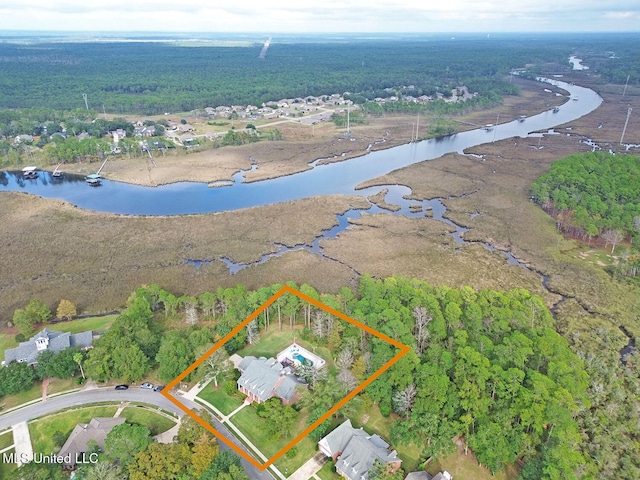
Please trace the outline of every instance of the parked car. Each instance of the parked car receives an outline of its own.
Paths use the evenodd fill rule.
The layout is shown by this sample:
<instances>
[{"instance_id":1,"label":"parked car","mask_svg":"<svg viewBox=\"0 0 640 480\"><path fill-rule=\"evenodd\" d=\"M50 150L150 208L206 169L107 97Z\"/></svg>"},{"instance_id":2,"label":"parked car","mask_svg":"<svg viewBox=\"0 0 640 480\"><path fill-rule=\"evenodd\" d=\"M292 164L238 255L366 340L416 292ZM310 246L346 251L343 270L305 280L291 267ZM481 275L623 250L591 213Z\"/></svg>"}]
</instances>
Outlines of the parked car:
<instances>
[{"instance_id":1,"label":"parked car","mask_svg":"<svg viewBox=\"0 0 640 480\"><path fill-rule=\"evenodd\" d=\"M141 388L146 389L154 389L154 385L150 383L146 382L141 384Z\"/></svg>"},{"instance_id":2,"label":"parked car","mask_svg":"<svg viewBox=\"0 0 640 480\"><path fill-rule=\"evenodd\" d=\"M157 387L156 385L154 389L152 389L156 392L159 392L163 390L166 387L163 385L158 385Z\"/></svg>"},{"instance_id":3,"label":"parked car","mask_svg":"<svg viewBox=\"0 0 640 480\"><path fill-rule=\"evenodd\" d=\"M126 390L128 389L128 385L122 384L115 386L115 390Z\"/></svg>"}]
</instances>

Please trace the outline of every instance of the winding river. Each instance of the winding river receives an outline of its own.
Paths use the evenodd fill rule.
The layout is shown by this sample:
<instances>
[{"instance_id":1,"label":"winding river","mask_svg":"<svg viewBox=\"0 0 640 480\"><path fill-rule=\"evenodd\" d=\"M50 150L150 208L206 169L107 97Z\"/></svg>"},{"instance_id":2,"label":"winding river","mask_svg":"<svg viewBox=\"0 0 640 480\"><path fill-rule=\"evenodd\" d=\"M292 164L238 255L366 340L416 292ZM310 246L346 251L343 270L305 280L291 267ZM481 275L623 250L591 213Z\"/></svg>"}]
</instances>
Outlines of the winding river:
<instances>
[{"instance_id":1,"label":"winding river","mask_svg":"<svg viewBox=\"0 0 640 480\"><path fill-rule=\"evenodd\" d=\"M20 172L0 172L0 191L21 191L47 198L60 199L84 209L130 215L167 215L196 214L229 211L316 196L336 194L359 195L364 193L355 189L360 183L406 166L454 152L462 153L465 149L481 144L512 137L525 137L534 131L546 130L558 125L578 118L596 109L603 100L593 90L555 80L544 80L569 92L570 96L579 101L567 101L557 112L547 111L528 118L522 122L515 120L495 126L491 131L481 128L441 138L403 145L384 150L372 152L346 161L320 165L313 161L310 170L287 176L251 183L240 182L242 174L237 174L233 185L209 189L207 184L183 182L155 187L147 187L106 180L98 189L86 185L81 176L67 175L60 179L52 178L49 172L41 172L35 180L24 180ZM349 138L344 138L346 151Z\"/></svg>"}]
</instances>

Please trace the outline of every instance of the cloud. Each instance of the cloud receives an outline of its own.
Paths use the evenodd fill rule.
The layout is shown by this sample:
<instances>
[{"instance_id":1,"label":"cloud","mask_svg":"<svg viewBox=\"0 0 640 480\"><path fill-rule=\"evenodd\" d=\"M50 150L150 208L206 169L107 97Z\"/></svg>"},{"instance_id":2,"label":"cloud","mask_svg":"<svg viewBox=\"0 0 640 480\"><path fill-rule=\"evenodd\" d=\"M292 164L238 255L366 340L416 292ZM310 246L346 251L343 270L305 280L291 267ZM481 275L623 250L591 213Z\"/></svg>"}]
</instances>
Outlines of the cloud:
<instances>
[{"instance_id":1,"label":"cloud","mask_svg":"<svg viewBox=\"0 0 640 480\"><path fill-rule=\"evenodd\" d=\"M0 0L0 29L106 30L191 31L355 32L376 31L424 32L435 31L514 31L533 30L575 31L640 30L640 6L637 1L555 0L484 1L450 0L439 2L426 2L422 0L363 0L308 2L297 0L247 0L240 2L212 2L208 0L192 0L185 2L170 0L112 0L98 3L75 0L24 0L20 2Z\"/></svg>"}]
</instances>

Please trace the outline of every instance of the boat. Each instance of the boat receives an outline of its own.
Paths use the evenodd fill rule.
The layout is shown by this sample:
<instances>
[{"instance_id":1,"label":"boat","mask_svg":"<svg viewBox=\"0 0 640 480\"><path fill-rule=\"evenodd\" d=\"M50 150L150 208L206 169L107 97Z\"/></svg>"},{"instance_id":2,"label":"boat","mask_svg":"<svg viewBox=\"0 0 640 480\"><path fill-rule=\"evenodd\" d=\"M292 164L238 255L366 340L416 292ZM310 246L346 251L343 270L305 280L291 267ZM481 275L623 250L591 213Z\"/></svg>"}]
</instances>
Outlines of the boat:
<instances>
[{"instance_id":1,"label":"boat","mask_svg":"<svg viewBox=\"0 0 640 480\"><path fill-rule=\"evenodd\" d=\"M37 177L38 176L37 167L35 166L27 166L22 169L22 170L24 178L27 178L32 179Z\"/></svg>"},{"instance_id":2,"label":"boat","mask_svg":"<svg viewBox=\"0 0 640 480\"><path fill-rule=\"evenodd\" d=\"M553 109L553 113L558 113L559 111L559 107L554 107Z\"/></svg>"},{"instance_id":3,"label":"boat","mask_svg":"<svg viewBox=\"0 0 640 480\"><path fill-rule=\"evenodd\" d=\"M61 164L59 164L54 170L52 173L52 177L54 178L58 178L62 177L63 173L59 168Z\"/></svg>"},{"instance_id":4,"label":"boat","mask_svg":"<svg viewBox=\"0 0 640 480\"><path fill-rule=\"evenodd\" d=\"M102 177L98 174L90 174L85 177L85 181L91 186L100 186Z\"/></svg>"},{"instance_id":5,"label":"boat","mask_svg":"<svg viewBox=\"0 0 640 480\"><path fill-rule=\"evenodd\" d=\"M526 118L526 115L521 115L518 117L518 121L520 122L524 122Z\"/></svg>"},{"instance_id":6,"label":"boat","mask_svg":"<svg viewBox=\"0 0 640 480\"><path fill-rule=\"evenodd\" d=\"M483 127L485 131L491 131L493 129L494 125L492 124L488 124Z\"/></svg>"}]
</instances>

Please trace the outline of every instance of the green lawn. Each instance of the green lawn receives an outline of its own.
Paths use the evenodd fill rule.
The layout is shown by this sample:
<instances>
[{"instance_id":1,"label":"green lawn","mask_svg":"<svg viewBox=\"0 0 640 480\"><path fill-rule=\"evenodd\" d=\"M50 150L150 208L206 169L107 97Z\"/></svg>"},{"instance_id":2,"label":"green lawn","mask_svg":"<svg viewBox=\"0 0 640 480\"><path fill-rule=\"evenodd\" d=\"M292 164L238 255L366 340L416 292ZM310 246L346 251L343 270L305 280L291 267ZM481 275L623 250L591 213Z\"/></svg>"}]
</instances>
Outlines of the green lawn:
<instances>
[{"instance_id":1,"label":"green lawn","mask_svg":"<svg viewBox=\"0 0 640 480\"><path fill-rule=\"evenodd\" d=\"M202 398L213 405L225 415L227 415L232 412L237 408L242 405L243 401L239 396L231 396L227 395L223 388L213 388L213 383L212 383L199 393L198 397Z\"/></svg>"},{"instance_id":2,"label":"green lawn","mask_svg":"<svg viewBox=\"0 0 640 480\"><path fill-rule=\"evenodd\" d=\"M55 415L45 417L39 420L29 423L29 430L31 437L34 452L49 454L56 451L52 438L53 434L57 431L62 432L65 436L69 435L77 423L88 423L94 417L112 417L117 410L117 406L97 406L68 411Z\"/></svg>"},{"instance_id":3,"label":"green lawn","mask_svg":"<svg viewBox=\"0 0 640 480\"><path fill-rule=\"evenodd\" d=\"M284 447L305 427L306 420L308 415L303 411L299 416L296 424L292 429L292 434L286 438L278 439L274 439L268 436L261 427L264 421L263 419L259 417L253 407L246 407L231 418L232 422L253 444L257 446L266 457L270 458L280 451ZM312 441L308 436L295 445L297 453L289 458L286 454L274 463L287 477L300 467L316 453L316 443Z\"/></svg>"},{"instance_id":4,"label":"green lawn","mask_svg":"<svg viewBox=\"0 0 640 480\"><path fill-rule=\"evenodd\" d=\"M250 355L257 357L274 357L287 346L294 342L294 338L299 341L300 332L297 330L290 331L287 325L283 327L283 332L278 332L277 319L273 320L269 331L265 333L261 332L258 342L253 345L249 345L237 352L242 357Z\"/></svg>"},{"instance_id":5,"label":"green lawn","mask_svg":"<svg viewBox=\"0 0 640 480\"><path fill-rule=\"evenodd\" d=\"M42 397L42 384L40 381L36 381L29 389L12 396L4 397L0 399L0 406L2 406L2 411ZM64 380L52 378L48 388L48 394L60 392L72 389L77 387L74 383L74 379L66 379Z\"/></svg>"},{"instance_id":6,"label":"green lawn","mask_svg":"<svg viewBox=\"0 0 640 480\"><path fill-rule=\"evenodd\" d=\"M8 430L0 434L0 451L10 446L14 443L12 430Z\"/></svg>"},{"instance_id":7,"label":"green lawn","mask_svg":"<svg viewBox=\"0 0 640 480\"><path fill-rule=\"evenodd\" d=\"M165 416L152 411L146 408L140 407L133 407L129 406L123 410L120 416L126 418L127 423L145 426L151 430L152 435L157 435L168 430L176 425L176 421L170 419Z\"/></svg>"},{"instance_id":8,"label":"green lawn","mask_svg":"<svg viewBox=\"0 0 640 480\"><path fill-rule=\"evenodd\" d=\"M0 351L4 352L7 349L13 348L17 346L19 344L15 340L13 335L4 334L0 334Z\"/></svg>"},{"instance_id":9,"label":"green lawn","mask_svg":"<svg viewBox=\"0 0 640 480\"><path fill-rule=\"evenodd\" d=\"M441 471L445 470L452 474L453 478L457 480L515 480L518 476L518 470L512 465L492 476L488 469L480 466L472 454L465 455L463 450L460 448L457 453L454 453L446 457L430 462L426 469L430 474L434 475Z\"/></svg>"},{"instance_id":10,"label":"green lawn","mask_svg":"<svg viewBox=\"0 0 640 480\"><path fill-rule=\"evenodd\" d=\"M107 330L118 316L117 314L108 315L99 317L94 317L83 319L79 319L53 324L47 327L48 328L64 332L77 333L90 330L97 331Z\"/></svg>"},{"instance_id":11,"label":"green lawn","mask_svg":"<svg viewBox=\"0 0 640 480\"><path fill-rule=\"evenodd\" d=\"M7 478L7 477L11 472L17 468L17 464L7 464L2 461L2 456L0 456L0 479L2 479ZM15 452L15 449L10 449L9 451L5 452L6 455L10 455L10 454Z\"/></svg>"},{"instance_id":12,"label":"green lawn","mask_svg":"<svg viewBox=\"0 0 640 480\"><path fill-rule=\"evenodd\" d=\"M319 477L323 480L338 480L342 478L336 473L333 461L329 460L322 468L321 470L317 472L318 477Z\"/></svg>"}]
</instances>

